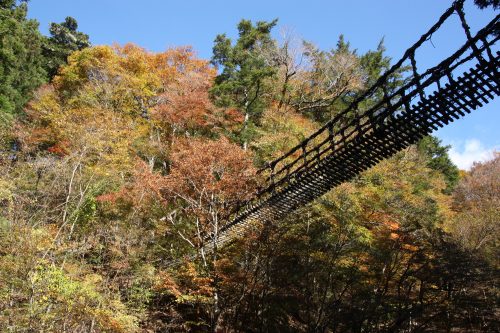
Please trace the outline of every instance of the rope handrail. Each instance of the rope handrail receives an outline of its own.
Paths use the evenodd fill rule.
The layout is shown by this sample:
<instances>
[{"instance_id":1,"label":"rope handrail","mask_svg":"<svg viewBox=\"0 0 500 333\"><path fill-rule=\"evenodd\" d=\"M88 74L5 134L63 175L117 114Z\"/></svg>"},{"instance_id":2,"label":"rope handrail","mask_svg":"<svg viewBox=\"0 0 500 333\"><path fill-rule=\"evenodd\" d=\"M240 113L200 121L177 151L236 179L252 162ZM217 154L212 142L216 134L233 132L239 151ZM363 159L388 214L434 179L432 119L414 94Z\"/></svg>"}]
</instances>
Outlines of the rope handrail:
<instances>
[{"instance_id":1,"label":"rope handrail","mask_svg":"<svg viewBox=\"0 0 500 333\"><path fill-rule=\"evenodd\" d=\"M333 130L333 126L347 114L351 111L363 100L370 96L379 88L384 85L388 77L398 70L405 61L414 57L414 52L431 34L435 32L450 15L455 11L461 12L463 0L454 4L441 18L437 24L418 40L419 41L406 51L404 56L393 66L369 89L340 113L307 138L291 149L285 154L269 163L267 166L259 170L258 174L270 169L272 176L275 180L277 176L286 171L287 177L291 176L289 170L301 160L306 161L308 155L317 150L316 146L308 151L305 149L311 141L323 133L329 132L328 138L334 135ZM489 46L493 45L498 39L498 34L492 42L486 42L486 38L493 31L498 30L499 21L500 15L497 15L486 27L482 29L473 37L469 35L466 43L450 57L416 77L414 76L403 86L389 95L384 96L377 104L369 109L365 112L341 127L338 132L348 137L352 133L345 134L346 131L359 123L361 119L367 117L373 121L381 118L381 115L387 116L387 111L394 110L394 104L392 108L383 108L384 105L391 104L393 99L397 98L401 100L407 90L411 90L412 87L422 85L421 78L431 77L425 81L430 83L425 86L413 90L410 95L414 98L416 90L418 94L423 94L423 89L433 83L432 80L442 74L443 70L458 67L458 65L452 67L452 63L467 51L472 48L476 56L485 49L491 54ZM300 150L302 150L302 155L276 171L275 168L279 163ZM276 185L272 183L265 189L260 191L258 195L266 192L271 187ZM479 41L483 41L483 46L479 49L475 44ZM380 114L374 115L375 112L384 109L386 110ZM395 102L397 107L401 107L402 103ZM320 145L326 143L327 138ZM479 58L480 61L485 59ZM270 180L269 176L266 181Z\"/></svg>"},{"instance_id":2,"label":"rope handrail","mask_svg":"<svg viewBox=\"0 0 500 333\"><path fill-rule=\"evenodd\" d=\"M446 10L435 24L423 35L419 39L416 43L406 50L402 58L389 69L366 91L353 102L343 111L325 123L322 127L291 149L286 153L278 158L268 163L270 165L275 164L288 157L298 150L307 142L315 138L322 132L326 130L331 125L337 122L357 105L371 95L375 90L383 85L392 74L399 70L404 62L414 55L415 51L436 32L449 17L455 12L457 8L463 8L464 0L456 0L451 7ZM258 170L258 174L268 168L265 167Z\"/></svg>"}]
</instances>

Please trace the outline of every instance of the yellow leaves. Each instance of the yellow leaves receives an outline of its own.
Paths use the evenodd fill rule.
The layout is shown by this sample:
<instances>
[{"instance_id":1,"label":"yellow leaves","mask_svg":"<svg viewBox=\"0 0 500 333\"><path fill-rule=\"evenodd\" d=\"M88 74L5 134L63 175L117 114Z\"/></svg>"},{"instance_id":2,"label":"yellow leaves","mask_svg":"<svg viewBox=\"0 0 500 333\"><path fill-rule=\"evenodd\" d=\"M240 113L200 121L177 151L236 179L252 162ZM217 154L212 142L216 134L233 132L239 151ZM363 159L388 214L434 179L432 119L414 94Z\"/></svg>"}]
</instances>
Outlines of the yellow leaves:
<instances>
[{"instance_id":1,"label":"yellow leaves","mask_svg":"<svg viewBox=\"0 0 500 333\"><path fill-rule=\"evenodd\" d=\"M97 103L102 107L113 108L118 112L127 112L132 113L142 107L148 108L148 100L159 93L165 91L166 85L172 83L177 71L175 64L169 65L168 58L177 52L183 51L170 50L161 54L153 54L132 44L128 44L123 47L116 46L98 46L75 52L70 58L68 64L54 80L55 87L65 98L72 97L68 102L81 106L81 102L88 105ZM158 62L159 58L163 59L164 63ZM147 105L137 105L143 102ZM88 99L91 95L94 98ZM169 77L168 81L164 77Z\"/></svg>"},{"instance_id":2,"label":"yellow leaves","mask_svg":"<svg viewBox=\"0 0 500 333\"><path fill-rule=\"evenodd\" d=\"M177 302L181 303L188 301L203 301L207 298L213 296L213 280L211 277L200 274L195 266L193 262L186 262L177 273L177 287L181 294L177 296Z\"/></svg>"},{"instance_id":3,"label":"yellow leaves","mask_svg":"<svg viewBox=\"0 0 500 333\"><path fill-rule=\"evenodd\" d=\"M53 244L52 245L52 240L54 235L51 231L50 233L50 228L35 228L37 229L32 229L32 242L35 244L37 251L41 252L51 248Z\"/></svg>"},{"instance_id":4,"label":"yellow leaves","mask_svg":"<svg viewBox=\"0 0 500 333\"><path fill-rule=\"evenodd\" d=\"M226 118L224 112L213 107L208 96L208 90L216 73L207 61L196 58L194 52L189 47L172 49L159 53L152 53L132 44L122 46L97 46L72 53L68 63L50 85L45 86L39 90L27 109L29 120L18 127L18 137L26 150L41 150L59 156L80 156L89 174L104 177L122 179L132 172L136 157L166 160L166 148L174 129L206 127L210 130L220 125Z\"/></svg>"},{"instance_id":5,"label":"yellow leaves","mask_svg":"<svg viewBox=\"0 0 500 333\"><path fill-rule=\"evenodd\" d=\"M103 331L109 333L131 333L140 332L139 325L139 321L137 317L130 315L126 314L125 310L125 306L120 302L116 301L112 303L111 309L102 307L92 312L97 320L98 324Z\"/></svg>"},{"instance_id":6,"label":"yellow leaves","mask_svg":"<svg viewBox=\"0 0 500 333\"><path fill-rule=\"evenodd\" d=\"M26 256L31 256L35 257L36 255L41 254L52 247L52 242L54 231L52 227L39 227L35 228L23 224L23 223L18 222L16 223L10 223L7 230L2 230L0 227L0 247L2 253L9 254L15 257L19 255L19 258Z\"/></svg>"},{"instance_id":7,"label":"yellow leaves","mask_svg":"<svg viewBox=\"0 0 500 333\"><path fill-rule=\"evenodd\" d=\"M251 145L256 149L260 159L264 161L270 161L278 157L287 152L296 145L317 129L317 124L290 109L286 110L280 110L276 109L277 105L265 111L262 117L261 126L259 129L260 138Z\"/></svg>"},{"instance_id":8,"label":"yellow leaves","mask_svg":"<svg viewBox=\"0 0 500 333\"><path fill-rule=\"evenodd\" d=\"M118 320L114 318L110 318L106 317L100 321L101 326L104 328L105 332L116 333L134 332L138 332L140 328L136 327L137 318L130 316L126 316Z\"/></svg>"},{"instance_id":9,"label":"yellow leaves","mask_svg":"<svg viewBox=\"0 0 500 333\"><path fill-rule=\"evenodd\" d=\"M62 139L61 138L54 122L54 117L61 112L61 108L58 97L54 89L51 85L44 85L35 92L33 100L27 105L25 111L31 122L26 122L22 124L18 123L15 126L17 139L22 143L24 149L28 151L36 149L39 146L50 145Z\"/></svg>"},{"instance_id":10,"label":"yellow leaves","mask_svg":"<svg viewBox=\"0 0 500 333\"><path fill-rule=\"evenodd\" d=\"M348 268L359 265L358 264L358 260L356 258L342 257L336 261L336 265L341 268Z\"/></svg>"},{"instance_id":11,"label":"yellow leaves","mask_svg":"<svg viewBox=\"0 0 500 333\"><path fill-rule=\"evenodd\" d=\"M21 137L27 147L47 143L49 147L48 151L57 155L63 156L74 152L82 156L97 175L107 175L111 169L115 174L129 171L133 163L134 143L143 137L147 137L149 128L143 124L143 121L134 119L126 115L118 114L107 109L85 107L77 108L53 109L50 116L39 118L40 126L36 127L30 132L24 131Z\"/></svg>"},{"instance_id":12,"label":"yellow leaves","mask_svg":"<svg viewBox=\"0 0 500 333\"><path fill-rule=\"evenodd\" d=\"M330 260L331 262L331 257L329 253L321 251L317 251L310 253L310 258L319 264L322 263L324 264L329 262Z\"/></svg>"},{"instance_id":13,"label":"yellow leaves","mask_svg":"<svg viewBox=\"0 0 500 333\"><path fill-rule=\"evenodd\" d=\"M103 79L105 75L109 74L111 75L115 74L113 70L115 68L118 59L115 52L112 47L106 46L95 46L95 47L83 49L83 50L74 52L68 59L68 65L61 68L59 75L54 78L53 82L57 90L69 92L72 91L77 91L82 84L94 79ZM112 70L107 73L103 72L103 69Z\"/></svg>"},{"instance_id":14,"label":"yellow leaves","mask_svg":"<svg viewBox=\"0 0 500 333\"><path fill-rule=\"evenodd\" d=\"M137 332L137 318L127 314L124 304L117 299L112 300L108 299L98 291L100 285L103 281L102 277L96 274L91 274L80 276L74 275L62 269L52 266L40 265L32 275L31 280L35 292L32 296L34 301L32 310L36 313L44 313L47 308L51 309L51 317L40 317L41 320L53 320L53 318L69 318L68 327L76 327L82 323L89 323L95 321L104 331L115 332Z\"/></svg>"},{"instance_id":15,"label":"yellow leaves","mask_svg":"<svg viewBox=\"0 0 500 333\"><path fill-rule=\"evenodd\" d=\"M367 213L365 218L384 223L390 221L405 225L409 223L417 223L431 227L449 214L449 199L443 194L446 184L442 175L426 166L427 162L424 156L414 148L409 148L390 159L382 162L362 174L360 178L355 181L357 194L363 198L362 202Z\"/></svg>"},{"instance_id":16,"label":"yellow leaves","mask_svg":"<svg viewBox=\"0 0 500 333\"><path fill-rule=\"evenodd\" d=\"M419 248L419 247L414 245L408 244L404 244L402 245L403 249L404 249L411 252L416 252Z\"/></svg>"},{"instance_id":17,"label":"yellow leaves","mask_svg":"<svg viewBox=\"0 0 500 333\"><path fill-rule=\"evenodd\" d=\"M7 203L9 207L12 203L12 191L14 190L14 186L10 181L3 179L0 176L0 207L2 207L2 203Z\"/></svg>"},{"instance_id":18,"label":"yellow leaves","mask_svg":"<svg viewBox=\"0 0 500 333\"><path fill-rule=\"evenodd\" d=\"M74 151L82 152L92 168L99 175L106 175L111 169L114 172L126 172L131 169L133 159L132 152L132 148L133 142L143 134L135 130L135 124L133 120L107 111L108 110L85 108L87 109L70 110L61 116L60 121L67 124L61 128L63 137L71 144L71 149Z\"/></svg>"},{"instance_id":19,"label":"yellow leaves","mask_svg":"<svg viewBox=\"0 0 500 333\"><path fill-rule=\"evenodd\" d=\"M41 116L50 117L51 114L55 112L57 113L60 108L59 99L53 86L48 84L40 87L34 94L33 98L28 105L27 110L38 113Z\"/></svg>"},{"instance_id":20,"label":"yellow leaves","mask_svg":"<svg viewBox=\"0 0 500 333\"><path fill-rule=\"evenodd\" d=\"M12 310L21 309L30 314L33 331L50 331L47 327L53 327L54 320L63 321L67 331L82 331L81 327L89 327L92 321L96 323L95 329L104 331L113 326L113 332L133 332L138 330L137 318L129 315L126 309L117 297L103 293L99 290L107 290L107 281L100 275L90 271L80 262L73 261L69 258L65 260L64 269L50 261L42 258L45 252L56 245L52 242L58 227L35 227L24 225L18 221L10 227L8 234L0 233L0 300L4 295L2 294L4 285L8 289ZM56 247L53 253L60 251L62 247Z\"/></svg>"}]
</instances>

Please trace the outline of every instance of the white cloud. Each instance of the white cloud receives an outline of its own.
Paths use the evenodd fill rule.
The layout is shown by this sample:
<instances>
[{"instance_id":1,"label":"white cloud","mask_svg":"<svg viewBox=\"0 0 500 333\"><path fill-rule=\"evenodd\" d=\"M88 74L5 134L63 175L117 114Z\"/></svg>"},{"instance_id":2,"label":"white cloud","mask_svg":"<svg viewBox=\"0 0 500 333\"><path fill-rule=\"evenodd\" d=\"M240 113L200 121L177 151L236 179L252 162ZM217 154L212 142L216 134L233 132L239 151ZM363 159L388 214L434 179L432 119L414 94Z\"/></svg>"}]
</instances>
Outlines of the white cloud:
<instances>
[{"instance_id":1,"label":"white cloud","mask_svg":"<svg viewBox=\"0 0 500 333\"><path fill-rule=\"evenodd\" d=\"M449 152L449 155L452 161L461 169L466 170L470 169L474 162L482 162L487 161L493 159L494 155L494 151L499 149L494 147L490 148L486 148L478 139L470 139L465 141L465 144L462 149L457 149L457 145L453 144ZM462 148L462 145L458 145L461 148Z\"/></svg>"}]
</instances>

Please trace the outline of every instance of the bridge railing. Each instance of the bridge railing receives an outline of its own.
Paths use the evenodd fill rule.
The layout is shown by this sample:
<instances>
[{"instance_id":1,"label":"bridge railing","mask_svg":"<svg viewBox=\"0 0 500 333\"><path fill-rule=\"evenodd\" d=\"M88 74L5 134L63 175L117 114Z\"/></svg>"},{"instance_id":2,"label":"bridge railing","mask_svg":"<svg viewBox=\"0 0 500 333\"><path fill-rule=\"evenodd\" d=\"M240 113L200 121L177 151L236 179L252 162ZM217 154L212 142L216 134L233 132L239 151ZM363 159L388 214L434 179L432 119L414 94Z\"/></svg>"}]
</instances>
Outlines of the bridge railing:
<instances>
[{"instance_id":1,"label":"bridge railing","mask_svg":"<svg viewBox=\"0 0 500 333\"><path fill-rule=\"evenodd\" d=\"M500 35L500 16L496 16L489 24L472 36L463 12L464 0L458 0L441 16L435 25L404 53L403 57L393 66L373 85L344 110L294 148L259 171L266 179L265 185L250 202L239 203L221 228L205 237L205 251L217 247L241 235L253 226L259 227L262 223L274 221L295 209L306 204L323 194L334 186L350 179L371 166L416 142L425 135L479 107L500 95L498 68L500 53L495 48ZM465 37L465 43L453 54L436 65L424 71L418 71L415 54L452 15L457 15ZM407 67L411 74L400 87L390 90L388 84L394 75ZM370 99L374 105L360 111L360 103Z\"/></svg>"},{"instance_id":2,"label":"bridge railing","mask_svg":"<svg viewBox=\"0 0 500 333\"><path fill-rule=\"evenodd\" d=\"M485 57L491 60L495 57L492 47L499 38L500 32L498 15L487 26L472 36L463 11L464 0L460 0L455 2L439 19L414 45L407 49L402 58L398 61L378 79L374 85L368 89L344 110L338 114L318 130L282 156L268 163L258 172L265 176L265 183L256 196L260 198L270 195L289 184L294 182L304 172L313 168L321 161L324 156L340 151L355 141L356 137L367 134L389 122L406 117L412 110L412 105L417 105L425 99L426 91L433 83L439 89L443 85L452 84L454 71L460 66L474 62L486 62ZM425 42L430 41L431 37L452 15L458 15L464 34L465 44L452 55L444 60L439 64L423 72L419 72L415 55ZM401 87L394 91L389 90L390 82L393 76L405 68L410 68L411 75ZM364 101L372 98L377 94L382 96L374 105L366 110L360 110L360 104ZM498 74L487 79L498 81ZM443 117L446 124L449 120ZM430 128L437 129L434 124ZM399 139L405 141L404 137Z\"/></svg>"}]
</instances>

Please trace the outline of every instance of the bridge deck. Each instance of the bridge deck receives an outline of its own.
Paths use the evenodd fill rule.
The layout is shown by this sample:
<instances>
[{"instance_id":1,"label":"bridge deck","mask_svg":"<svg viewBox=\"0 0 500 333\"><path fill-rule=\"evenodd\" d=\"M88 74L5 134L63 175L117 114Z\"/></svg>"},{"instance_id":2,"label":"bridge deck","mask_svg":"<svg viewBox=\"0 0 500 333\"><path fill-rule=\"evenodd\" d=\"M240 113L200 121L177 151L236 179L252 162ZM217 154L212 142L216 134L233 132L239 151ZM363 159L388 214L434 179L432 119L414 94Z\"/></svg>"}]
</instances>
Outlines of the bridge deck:
<instances>
[{"instance_id":1,"label":"bridge deck","mask_svg":"<svg viewBox=\"0 0 500 333\"><path fill-rule=\"evenodd\" d=\"M486 104L500 94L498 69L500 54L491 50L500 37L499 15L472 37L463 12L463 1L456 1L441 17L435 25L405 52L404 56L369 89L345 110L285 155L270 163L261 172L267 175L267 186L227 224L220 231L218 237L208 237L220 245L239 235L253 223L264 223L274 221L319 197L334 187L351 179L380 161L417 142L423 137ZM441 26L445 21L455 13L459 16L466 38L466 43L453 54L438 65L419 74L416 66L415 53ZM397 90L390 93L386 89L391 75L403 67L408 62L412 70L412 76L407 83ZM364 100L382 91L384 96L377 104L366 111L360 112L357 106ZM359 115L349 120L348 114Z\"/></svg>"}]
</instances>

